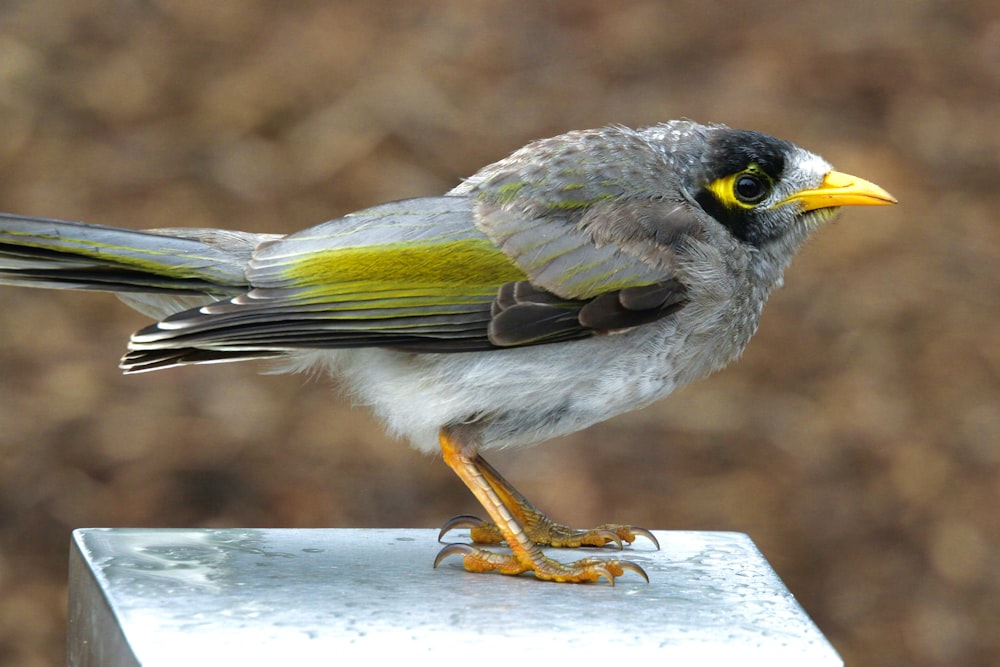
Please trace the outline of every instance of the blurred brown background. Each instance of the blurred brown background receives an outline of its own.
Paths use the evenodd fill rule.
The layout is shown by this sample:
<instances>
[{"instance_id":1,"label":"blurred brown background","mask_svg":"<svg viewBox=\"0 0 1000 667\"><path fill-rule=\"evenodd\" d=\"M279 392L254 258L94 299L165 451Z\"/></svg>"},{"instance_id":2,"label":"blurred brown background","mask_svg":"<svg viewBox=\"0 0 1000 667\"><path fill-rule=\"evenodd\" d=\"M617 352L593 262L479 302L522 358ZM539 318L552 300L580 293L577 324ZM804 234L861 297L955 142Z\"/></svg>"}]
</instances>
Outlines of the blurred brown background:
<instances>
[{"instance_id":1,"label":"blurred brown background","mask_svg":"<svg viewBox=\"0 0 1000 667\"><path fill-rule=\"evenodd\" d=\"M739 364L650 408L543 447L496 455L496 464L545 510L576 525L623 519L653 528L738 530L750 534L849 665L991 665L1000 662L1000 177L1000 12L994 0L803 3L679 1L439 2L5 0L0 5L0 210L133 227L197 225L286 233L383 200L438 193L533 138L610 123L641 125L681 116L762 130L818 151L843 170L874 180L900 198L897 208L852 210L806 246L765 312L761 330ZM470 495L441 463L390 440L363 410L352 410L325 381L258 375L265 365L221 365L122 378L115 367L127 336L145 320L107 295L0 288L0 664L35 666L63 661L67 549L71 528L87 526L436 526L455 513L478 510Z\"/></svg>"}]
</instances>

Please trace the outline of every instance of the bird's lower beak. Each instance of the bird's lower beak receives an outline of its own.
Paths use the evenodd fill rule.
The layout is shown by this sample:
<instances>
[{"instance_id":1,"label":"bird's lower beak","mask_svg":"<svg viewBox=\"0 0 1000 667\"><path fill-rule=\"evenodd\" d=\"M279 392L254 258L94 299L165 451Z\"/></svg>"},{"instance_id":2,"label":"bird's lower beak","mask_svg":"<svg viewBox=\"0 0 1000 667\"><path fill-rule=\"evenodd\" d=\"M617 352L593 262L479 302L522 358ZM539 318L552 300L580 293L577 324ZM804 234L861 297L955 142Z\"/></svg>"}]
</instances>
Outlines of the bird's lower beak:
<instances>
[{"instance_id":1,"label":"bird's lower beak","mask_svg":"<svg viewBox=\"0 0 1000 667\"><path fill-rule=\"evenodd\" d=\"M859 206L888 205L897 203L896 199L882 188L866 180L842 172L830 171L819 188L799 191L784 199L780 204L798 202L804 211L826 208L855 205Z\"/></svg>"}]
</instances>

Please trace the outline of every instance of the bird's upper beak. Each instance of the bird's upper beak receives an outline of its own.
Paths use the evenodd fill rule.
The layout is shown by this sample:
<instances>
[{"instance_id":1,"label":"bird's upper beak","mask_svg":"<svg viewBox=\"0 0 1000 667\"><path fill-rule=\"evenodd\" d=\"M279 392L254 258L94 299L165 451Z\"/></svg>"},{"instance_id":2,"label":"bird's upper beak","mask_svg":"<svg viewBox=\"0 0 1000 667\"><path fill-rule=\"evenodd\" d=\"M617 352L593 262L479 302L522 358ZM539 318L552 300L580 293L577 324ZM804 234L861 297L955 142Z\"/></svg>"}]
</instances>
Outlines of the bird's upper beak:
<instances>
[{"instance_id":1,"label":"bird's upper beak","mask_svg":"<svg viewBox=\"0 0 1000 667\"><path fill-rule=\"evenodd\" d=\"M799 191L782 200L780 204L798 202L804 211L826 208L854 205L866 206L875 205L889 205L897 203L896 199L882 188L866 180L842 172L832 171L825 176L822 184L818 188Z\"/></svg>"}]
</instances>

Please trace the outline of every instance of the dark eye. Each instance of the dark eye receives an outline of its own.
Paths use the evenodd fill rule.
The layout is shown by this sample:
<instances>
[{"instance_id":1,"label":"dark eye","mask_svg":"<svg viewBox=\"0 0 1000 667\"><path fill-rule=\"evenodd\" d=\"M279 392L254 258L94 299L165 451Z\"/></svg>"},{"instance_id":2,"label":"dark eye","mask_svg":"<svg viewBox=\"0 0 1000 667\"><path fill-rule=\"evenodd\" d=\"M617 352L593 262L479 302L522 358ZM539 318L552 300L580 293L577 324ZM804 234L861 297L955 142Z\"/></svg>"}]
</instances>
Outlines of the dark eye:
<instances>
[{"instance_id":1,"label":"dark eye","mask_svg":"<svg viewBox=\"0 0 1000 667\"><path fill-rule=\"evenodd\" d=\"M767 195L767 184L761 177L749 173L745 173L737 177L734 184L734 193L736 198L741 202L748 204L755 204L761 201Z\"/></svg>"}]
</instances>

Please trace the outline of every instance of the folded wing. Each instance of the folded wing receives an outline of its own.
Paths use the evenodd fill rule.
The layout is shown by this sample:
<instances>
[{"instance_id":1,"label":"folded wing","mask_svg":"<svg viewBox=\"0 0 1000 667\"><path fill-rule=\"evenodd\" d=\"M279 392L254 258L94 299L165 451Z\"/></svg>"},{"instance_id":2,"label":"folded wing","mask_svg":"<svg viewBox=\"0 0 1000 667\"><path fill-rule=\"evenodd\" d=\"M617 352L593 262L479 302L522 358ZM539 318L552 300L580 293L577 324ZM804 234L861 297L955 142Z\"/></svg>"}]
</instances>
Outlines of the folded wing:
<instances>
[{"instance_id":1,"label":"folded wing","mask_svg":"<svg viewBox=\"0 0 1000 667\"><path fill-rule=\"evenodd\" d=\"M571 340L650 322L684 305L684 286L633 256L601 261L615 267L616 288L580 298L567 298L535 285L530 271L509 256L473 223L480 202L464 195L399 201L378 206L258 246L245 269L251 289L235 297L172 315L134 334L122 367L132 373L174 365L278 355L297 349L330 349L374 346L442 353L490 350ZM595 249L587 234L582 232L558 247L577 253Z\"/></svg>"}]
</instances>

